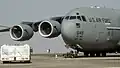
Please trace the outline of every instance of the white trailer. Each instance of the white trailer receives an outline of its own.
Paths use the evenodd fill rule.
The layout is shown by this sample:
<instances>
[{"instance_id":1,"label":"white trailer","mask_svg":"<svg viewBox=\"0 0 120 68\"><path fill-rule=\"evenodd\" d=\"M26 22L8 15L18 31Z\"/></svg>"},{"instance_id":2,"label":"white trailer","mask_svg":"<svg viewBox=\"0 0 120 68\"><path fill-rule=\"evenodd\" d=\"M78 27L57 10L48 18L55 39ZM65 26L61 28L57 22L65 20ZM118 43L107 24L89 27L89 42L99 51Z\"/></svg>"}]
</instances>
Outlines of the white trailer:
<instances>
[{"instance_id":1,"label":"white trailer","mask_svg":"<svg viewBox=\"0 0 120 68\"><path fill-rule=\"evenodd\" d=\"M9 45L11 44L5 44L1 46L1 61L2 63L9 62L28 62L28 64L31 60L31 56L30 47L28 44L23 45L19 44Z\"/></svg>"}]
</instances>

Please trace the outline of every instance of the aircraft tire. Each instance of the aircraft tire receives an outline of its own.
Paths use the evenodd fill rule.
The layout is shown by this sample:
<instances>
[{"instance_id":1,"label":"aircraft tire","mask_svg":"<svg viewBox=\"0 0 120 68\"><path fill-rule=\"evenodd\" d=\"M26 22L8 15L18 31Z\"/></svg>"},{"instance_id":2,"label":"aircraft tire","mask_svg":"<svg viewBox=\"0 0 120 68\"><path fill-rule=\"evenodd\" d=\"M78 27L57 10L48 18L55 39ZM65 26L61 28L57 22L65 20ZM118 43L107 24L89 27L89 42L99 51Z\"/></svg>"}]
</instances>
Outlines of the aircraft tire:
<instances>
[{"instance_id":1,"label":"aircraft tire","mask_svg":"<svg viewBox=\"0 0 120 68\"><path fill-rule=\"evenodd\" d=\"M102 53L102 57L106 57L106 53Z\"/></svg>"},{"instance_id":2,"label":"aircraft tire","mask_svg":"<svg viewBox=\"0 0 120 68\"><path fill-rule=\"evenodd\" d=\"M84 51L84 56L88 57L89 55L89 53L85 52Z\"/></svg>"},{"instance_id":3,"label":"aircraft tire","mask_svg":"<svg viewBox=\"0 0 120 68\"><path fill-rule=\"evenodd\" d=\"M96 57L100 57L100 53L96 53Z\"/></svg>"},{"instance_id":4,"label":"aircraft tire","mask_svg":"<svg viewBox=\"0 0 120 68\"><path fill-rule=\"evenodd\" d=\"M90 53L90 57L94 57L95 55L95 53Z\"/></svg>"}]
</instances>

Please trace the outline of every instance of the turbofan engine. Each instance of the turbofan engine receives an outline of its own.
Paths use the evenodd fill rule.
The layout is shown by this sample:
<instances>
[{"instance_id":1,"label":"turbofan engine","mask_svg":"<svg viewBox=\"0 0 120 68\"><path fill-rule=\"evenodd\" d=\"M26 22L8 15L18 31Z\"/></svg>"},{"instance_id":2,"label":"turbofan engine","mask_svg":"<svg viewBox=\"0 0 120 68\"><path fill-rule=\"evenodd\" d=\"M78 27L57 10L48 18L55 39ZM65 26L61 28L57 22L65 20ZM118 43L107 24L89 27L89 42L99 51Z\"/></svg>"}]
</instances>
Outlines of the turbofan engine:
<instances>
[{"instance_id":1,"label":"turbofan engine","mask_svg":"<svg viewBox=\"0 0 120 68\"><path fill-rule=\"evenodd\" d=\"M46 20L42 21L39 25L39 31L40 35L46 38L51 38L59 36L61 32L61 26L59 22L52 20Z\"/></svg>"},{"instance_id":2,"label":"turbofan engine","mask_svg":"<svg viewBox=\"0 0 120 68\"><path fill-rule=\"evenodd\" d=\"M28 40L32 37L34 33L32 28L28 25L22 24L18 25L16 25L11 28L10 31L10 36L13 40L18 41L23 41Z\"/></svg>"}]
</instances>

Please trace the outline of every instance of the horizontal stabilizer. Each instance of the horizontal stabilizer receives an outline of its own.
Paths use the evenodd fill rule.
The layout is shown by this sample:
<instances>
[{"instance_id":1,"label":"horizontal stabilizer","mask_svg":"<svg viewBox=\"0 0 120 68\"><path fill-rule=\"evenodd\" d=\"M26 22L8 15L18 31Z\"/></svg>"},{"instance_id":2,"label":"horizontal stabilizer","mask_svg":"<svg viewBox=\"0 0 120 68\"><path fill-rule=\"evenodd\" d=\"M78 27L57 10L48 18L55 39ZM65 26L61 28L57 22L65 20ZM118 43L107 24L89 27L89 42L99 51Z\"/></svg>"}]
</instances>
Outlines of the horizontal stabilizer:
<instances>
[{"instance_id":1,"label":"horizontal stabilizer","mask_svg":"<svg viewBox=\"0 0 120 68\"><path fill-rule=\"evenodd\" d=\"M120 30L120 27L107 27L108 30Z\"/></svg>"}]
</instances>

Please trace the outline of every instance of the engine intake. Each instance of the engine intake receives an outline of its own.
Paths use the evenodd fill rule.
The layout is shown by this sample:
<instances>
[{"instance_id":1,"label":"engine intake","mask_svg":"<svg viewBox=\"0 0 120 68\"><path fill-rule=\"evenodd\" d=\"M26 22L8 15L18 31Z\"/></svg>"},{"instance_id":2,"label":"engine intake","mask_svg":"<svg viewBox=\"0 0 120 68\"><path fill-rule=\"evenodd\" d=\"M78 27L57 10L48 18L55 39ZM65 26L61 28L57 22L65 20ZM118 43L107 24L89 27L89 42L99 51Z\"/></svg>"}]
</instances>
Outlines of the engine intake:
<instances>
[{"instance_id":1,"label":"engine intake","mask_svg":"<svg viewBox=\"0 0 120 68\"><path fill-rule=\"evenodd\" d=\"M61 26L59 22L52 20L44 20L46 21L42 21L39 25L39 31L40 35L46 38L51 38L59 36L61 32Z\"/></svg>"},{"instance_id":2,"label":"engine intake","mask_svg":"<svg viewBox=\"0 0 120 68\"><path fill-rule=\"evenodd\" d=\"M10 36L13 40L18 41L23 41L28 40L32 37L34 33L32 28L28 25L22 24L18 25L16 25L11 28L10 31Z\"/></svg>"}]
</instances>

